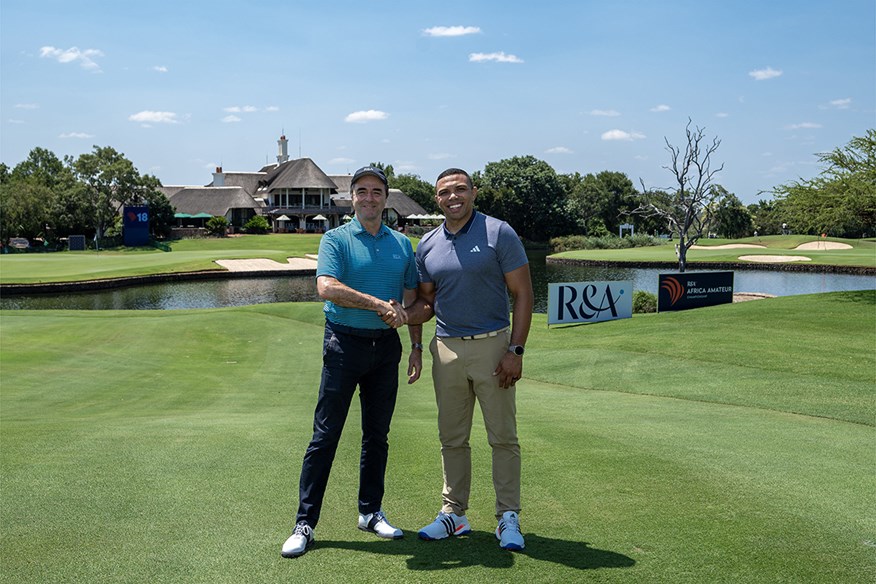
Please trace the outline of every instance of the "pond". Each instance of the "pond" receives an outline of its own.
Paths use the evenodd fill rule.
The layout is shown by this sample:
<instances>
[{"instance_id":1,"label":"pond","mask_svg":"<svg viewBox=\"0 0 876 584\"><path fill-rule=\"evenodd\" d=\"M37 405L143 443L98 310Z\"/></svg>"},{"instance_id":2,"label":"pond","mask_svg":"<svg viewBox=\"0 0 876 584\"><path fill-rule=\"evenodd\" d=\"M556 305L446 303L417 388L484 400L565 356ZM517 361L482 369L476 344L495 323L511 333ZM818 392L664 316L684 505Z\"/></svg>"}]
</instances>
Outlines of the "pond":
<instances>
[{"instance_id":1,"label":"pond","mask_svg":"<svg viewBox=\"0 0 876 584\"><path fill-rule=\"evenodd\" d=\"M31 296L7 296L0 298L0 309L72 309L95 310L120 309L179 309L223 307L282 302L319 301L314 278L310 276L291 276L160 283L108 290ZM734 276L734 290L738 292L754 292L780 296L838 291L876 289L876 276L749 270L738 270ZM658 290L658 273L669 273L674 270L615 267L590 267L545 263L546 252L529 252L535 296L535 312L547 312L547 283L567 282L631 280L635 290L642 290L656 294Z\"/></svg>"}]
</instances>

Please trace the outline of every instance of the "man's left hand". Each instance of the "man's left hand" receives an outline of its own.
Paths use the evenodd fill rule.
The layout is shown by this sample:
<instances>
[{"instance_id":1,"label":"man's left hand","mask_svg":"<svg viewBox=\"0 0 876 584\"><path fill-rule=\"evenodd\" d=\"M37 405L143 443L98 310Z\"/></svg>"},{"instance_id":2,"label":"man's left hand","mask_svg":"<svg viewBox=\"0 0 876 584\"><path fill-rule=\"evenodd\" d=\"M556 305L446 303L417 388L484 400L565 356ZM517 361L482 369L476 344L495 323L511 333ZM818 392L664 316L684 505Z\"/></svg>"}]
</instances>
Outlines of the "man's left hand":
<instances>
[{"instance_id":1,"label":"man's left hand","mask_svg":"<svg viewBox=\"0 0 876 584\"><path fill-rule=\"evenodd\" d=\"M523 357L515 354L513 352L507 351L492 374L499 377L499 384L501 388L506 389L515 384L522 377L522 365Z\"/></svg>"}]
</instances>

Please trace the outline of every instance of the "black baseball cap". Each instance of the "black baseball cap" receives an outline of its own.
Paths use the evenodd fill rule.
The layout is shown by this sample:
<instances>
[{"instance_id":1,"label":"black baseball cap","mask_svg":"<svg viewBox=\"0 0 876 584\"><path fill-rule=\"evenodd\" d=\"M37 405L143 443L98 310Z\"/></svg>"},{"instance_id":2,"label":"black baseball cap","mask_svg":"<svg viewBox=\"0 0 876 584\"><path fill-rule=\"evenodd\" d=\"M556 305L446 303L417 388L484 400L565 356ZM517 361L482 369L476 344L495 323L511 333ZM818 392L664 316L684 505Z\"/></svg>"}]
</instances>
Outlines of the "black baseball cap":
<instances>
[{"instance_id":1,"label":"black baseball cap","mask_svg":"<svg viewBox=\"0 0 876 584\"><path fill-rule=\"evenodd\" d=\"M382 182L387 190L388 192L388 183L384 172L379 168L371 166L366 166L359 169L355 172L351 181L351 190L358 180L364 176L369 175L376 177Z\"/></svg>"}]
</instances>

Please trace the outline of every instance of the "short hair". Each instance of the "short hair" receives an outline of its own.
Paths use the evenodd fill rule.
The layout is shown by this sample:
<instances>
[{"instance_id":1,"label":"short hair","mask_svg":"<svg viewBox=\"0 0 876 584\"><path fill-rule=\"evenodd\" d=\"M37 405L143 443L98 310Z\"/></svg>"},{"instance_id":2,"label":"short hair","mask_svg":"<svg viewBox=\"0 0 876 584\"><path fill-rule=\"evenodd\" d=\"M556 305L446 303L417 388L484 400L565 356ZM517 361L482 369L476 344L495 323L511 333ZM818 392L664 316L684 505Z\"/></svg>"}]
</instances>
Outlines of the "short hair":
<instances>
[{"instance_id":1,"label":"short hair","mask_svg":"<svg viewBox=\"0 0 876 584\"><path fill-rule=\"evenodd\" d=\"M436 186L438 181L448 176L457 175L461 175L465 176L468 184L469 188L473 188L473 183L471 177L467 171L457 168L448 168L439 174L436 180Z\"/></svg>"}]
</instances>

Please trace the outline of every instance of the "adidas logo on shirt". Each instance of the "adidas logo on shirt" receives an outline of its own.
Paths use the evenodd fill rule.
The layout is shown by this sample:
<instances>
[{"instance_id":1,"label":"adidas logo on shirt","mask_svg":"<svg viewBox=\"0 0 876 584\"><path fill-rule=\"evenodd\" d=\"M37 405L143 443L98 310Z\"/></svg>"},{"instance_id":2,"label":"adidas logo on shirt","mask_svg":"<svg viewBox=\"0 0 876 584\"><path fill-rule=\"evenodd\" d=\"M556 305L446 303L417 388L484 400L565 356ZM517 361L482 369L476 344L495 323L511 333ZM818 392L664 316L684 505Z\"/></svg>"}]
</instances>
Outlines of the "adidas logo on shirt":
<instances>
[{"instance_id":1,"label":"adidas logo on shirt","mask_svg":"<svg viewBox=\"0 0 876 584\"><path fill-rule=\"evenodd\" d=\"M481 251L479 247L479 246L475 245L470 251L470 253L478 253Z\"/></svg>"}]
</instances>

